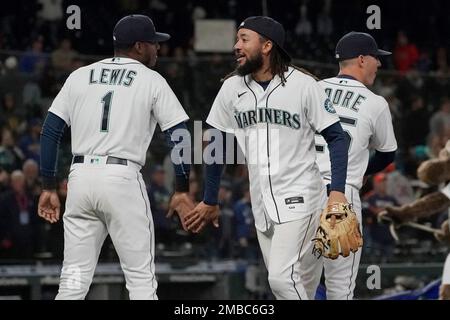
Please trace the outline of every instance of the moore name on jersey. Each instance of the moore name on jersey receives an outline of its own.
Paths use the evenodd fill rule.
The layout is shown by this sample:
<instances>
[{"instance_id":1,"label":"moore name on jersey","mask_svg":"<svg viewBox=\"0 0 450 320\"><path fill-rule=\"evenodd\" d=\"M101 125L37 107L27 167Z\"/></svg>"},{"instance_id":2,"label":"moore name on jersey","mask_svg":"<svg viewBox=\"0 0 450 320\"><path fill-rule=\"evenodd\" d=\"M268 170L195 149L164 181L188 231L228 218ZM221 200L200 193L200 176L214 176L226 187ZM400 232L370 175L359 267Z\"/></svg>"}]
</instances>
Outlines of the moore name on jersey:
<instances>
[{"instance_id":1,"label":"moore name on jersey","mask_svg":"<svg viewBox=\"0 0 450 320\"><path fill-rule=\"evenodd\" d=\"M332 102L334 106L338 106L350 109L358 113L359 109L357 106L361 104L367 98L363 95L359 94L355 94L355 92L350 90L337 89L333 90L333 88L327 87L325 91L328 97Z\"/></svg>"}]
</instances>

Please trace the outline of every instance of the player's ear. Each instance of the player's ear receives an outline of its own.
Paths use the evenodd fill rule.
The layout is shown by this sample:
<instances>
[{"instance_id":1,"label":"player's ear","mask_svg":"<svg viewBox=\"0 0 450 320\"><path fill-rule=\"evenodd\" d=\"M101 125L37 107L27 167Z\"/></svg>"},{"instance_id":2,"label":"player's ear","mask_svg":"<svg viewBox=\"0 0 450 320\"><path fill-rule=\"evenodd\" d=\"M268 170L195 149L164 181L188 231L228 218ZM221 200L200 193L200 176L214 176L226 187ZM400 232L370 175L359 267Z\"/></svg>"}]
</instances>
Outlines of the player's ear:
<instances>
[{"instance_id":1,"label":"player's ear","mask_svg":"<svg viewBox=\"0 0 450 320\"><path fill-rule=\"evenodd\" d=\"M358 65L361 67L363 67L365 63L364 58L364 56L363 55L359 55L357 58Z\"/></svg>"},{"instance_id":2,"label":"player's ear","mask_svg":"<svg viewBox=\"0 0 450 320\"><path fill-rule=\"evenodd\" d=\"M265 54L269 54L273 47L273 42L269 40L267 41L265 41L262 47L262 53Z\"/></svg>"},{"instance_id":3,"label":"player's ear","mask_svg":"<svg viewBox=\"0 0 450 320\"><path fill-rule=\"evenodd\" d=\"M134 47L135 51L139 54L141 54L143 50L143 43L139 42L136 42L134 45Z\"/></svg>"}]
</instances>

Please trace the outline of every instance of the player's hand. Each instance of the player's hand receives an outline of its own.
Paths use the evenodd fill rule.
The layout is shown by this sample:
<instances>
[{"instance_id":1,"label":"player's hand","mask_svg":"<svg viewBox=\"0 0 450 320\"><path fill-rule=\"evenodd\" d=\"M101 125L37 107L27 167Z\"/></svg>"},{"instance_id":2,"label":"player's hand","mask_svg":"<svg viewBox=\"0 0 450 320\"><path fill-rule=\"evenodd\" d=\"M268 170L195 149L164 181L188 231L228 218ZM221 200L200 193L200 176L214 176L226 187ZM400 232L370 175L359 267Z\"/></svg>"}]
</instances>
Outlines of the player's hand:
<instances>
[{"instance_id":1,"label":"player's hand","mask_svg":"<svg viewBox=\"0 0 450 320\"><path fill-rule=\"evenodd\" d=\"M60 202L56 190L43 190L40 196L38 204L38 215L51 223L54 223L58 221L60 217Z\"/></svg>"},{"instance_id":2,"label":"player's hand","mask_svg":"<svg viewBox=\"0 0 450 320\"><path fill-rule=\"evenodd\" d=\"M206 204L202 200L188 215L186 221L186 225L189 230L195 233L199 233L207 224L208 222L212 222L215 227L219 227L219 215L220 211L218 205L211 206Z\"/></svg>"},{"instance_id":3,"label":"player's hand","mask_svg":"<svg viewBox=\"0 0 450 320\"><path fill-rule=\"evenodd\" d=\"M328 198L328 205L332 204L333 203L348 203L344 193L337 191L331 191Z\"/></svg>"},{"instance_id":4,"label":"player's hand","mask_svg":"<svg viewBox=\"0 0 450 320\"><path fill-rule=\"evenodd\" d=\"M177 212L183 228L186 232L188 230L185 223L186 217L194 208L195 206L193 202L187 193L183 192L175 192L172 196L169 203L169 209L166 217L169 218L173 216L174 212Z\"/></svg>"}]
</instances>

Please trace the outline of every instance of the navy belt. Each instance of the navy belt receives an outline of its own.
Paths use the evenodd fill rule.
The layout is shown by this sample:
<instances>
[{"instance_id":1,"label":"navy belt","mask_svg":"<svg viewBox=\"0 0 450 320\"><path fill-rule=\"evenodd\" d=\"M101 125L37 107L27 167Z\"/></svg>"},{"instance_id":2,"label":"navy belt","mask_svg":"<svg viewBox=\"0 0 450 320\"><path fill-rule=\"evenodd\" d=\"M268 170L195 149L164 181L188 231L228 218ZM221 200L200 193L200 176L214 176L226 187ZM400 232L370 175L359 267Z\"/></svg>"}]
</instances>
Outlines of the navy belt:
<instances>
[{"instance_id":1,"label":"navy belt","mask_svg":"<svg viewBox=\"0 0 450 320\"><path fill-rule=\"evenodd\" d=\"M126 159L110 156L108 156L106 162L106 164L113 164L124 165L128 165L128 161ZM80 155L78 155L73 157L73 163L84 163L84 156Z\"/></svg>"}]
</instances>

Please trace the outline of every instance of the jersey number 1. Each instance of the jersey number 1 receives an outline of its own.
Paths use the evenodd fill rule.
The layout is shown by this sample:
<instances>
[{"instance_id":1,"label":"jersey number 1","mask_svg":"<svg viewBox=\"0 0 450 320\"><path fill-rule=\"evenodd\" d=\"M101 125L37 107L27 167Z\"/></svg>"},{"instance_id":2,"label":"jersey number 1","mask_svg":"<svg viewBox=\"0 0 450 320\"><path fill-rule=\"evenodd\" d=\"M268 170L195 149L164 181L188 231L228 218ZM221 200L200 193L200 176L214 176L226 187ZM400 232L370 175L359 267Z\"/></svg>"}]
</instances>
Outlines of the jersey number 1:
<instances>
[{"instance_id":1,"label":"jersey number 1","mask_svg":"<svg viewBox=\"0 0 450 320\"><path fill-rule=\"evenodd\" d=\"M101 125L101 132L108 132L109 117L110 109L112 101L113 91L109 91L102 99L103 109Z\"/></svg>"}]
</instances>

